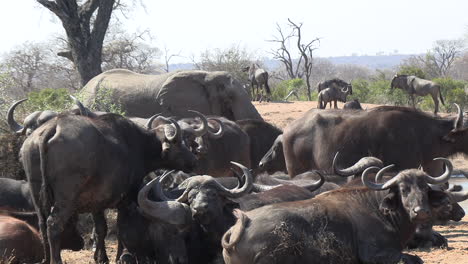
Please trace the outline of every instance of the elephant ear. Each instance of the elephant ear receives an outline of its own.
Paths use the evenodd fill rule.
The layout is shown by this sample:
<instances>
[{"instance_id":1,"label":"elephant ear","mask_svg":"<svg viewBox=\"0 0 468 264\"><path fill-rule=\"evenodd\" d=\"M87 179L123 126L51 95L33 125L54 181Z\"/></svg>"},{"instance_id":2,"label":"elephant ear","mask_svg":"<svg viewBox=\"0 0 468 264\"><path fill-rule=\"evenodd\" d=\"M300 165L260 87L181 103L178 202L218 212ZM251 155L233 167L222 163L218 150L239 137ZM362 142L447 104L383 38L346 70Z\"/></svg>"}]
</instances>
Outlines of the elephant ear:
<instances>
[{"instance_id":1,"label":"elephant ear","mask_svg":"<svg viewBox=\"0 0 468 264\"><path fill-rule=\"evenodd\" d=\"M218 114L220 106L214 95L213 98L213 102L210 102L210 96L213 89L207 85L205 81L204 81L206 73L199 71L183 71L175 74L168 78L162 85L158 95L158 100L163 111L161 112L170 116L178 116L182 117L187 115L187 110L194 110L204 114Z\"/></svg>"}]
</instances>

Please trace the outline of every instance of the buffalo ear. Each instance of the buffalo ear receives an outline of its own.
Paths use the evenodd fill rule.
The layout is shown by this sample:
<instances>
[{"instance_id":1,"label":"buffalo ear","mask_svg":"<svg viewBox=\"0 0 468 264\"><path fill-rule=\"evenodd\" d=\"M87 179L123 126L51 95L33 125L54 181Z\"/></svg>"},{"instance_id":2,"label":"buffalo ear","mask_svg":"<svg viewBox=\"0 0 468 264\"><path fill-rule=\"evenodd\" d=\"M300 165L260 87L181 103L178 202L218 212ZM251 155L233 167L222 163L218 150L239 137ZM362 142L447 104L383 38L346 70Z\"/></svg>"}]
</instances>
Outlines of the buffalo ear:
<instances>
[{"instance_id":1,"label":"buffalo ear","mask_svg":"<svg viewBox=\"0 0 468 264\"><path fill-rule=\"evenodd\" d=\"M455 130L450 131L447 135L443 136L443 140L448 142L451 143L455 143L456 141L456 133L457 131Z\"/></svg>"},{"instance_id":2,"label":"buffalo ear","mask_svg":"<svg viewBox=\"0 0 468 264\"><path fill-rule=\"evenodd\" d=\"M396 209L398 205L398 198L395 192L394 191L390 191L384 198L381 203L380 205L380 209L384 214L388 214Z\"/></svg>"},{"instance_id":3,"label":"buffalo ear","mask_svg":"<svg viewBox=\"0 0 468 264\"><path fill-rule=\"evenodd\" d=\"M430 190L429 192L428 190L428 196L429 204L432 206L436 207L442 205L442 204L447 202L449 198L447 194L445 192L441 191L434 190Z\"/></svg>"},{"instance_id":4,"label":"buffalo ear","mask_svg":"<svg viewBox=\"0 0 468 264\"><path fill-rule=\"evenodd\" d=\"M235 209L239 209L240 207L239 203L227 198L225 199L224 200L224 204L223 208L225 212L231 212Z\"/></svg>"}]
</instances>

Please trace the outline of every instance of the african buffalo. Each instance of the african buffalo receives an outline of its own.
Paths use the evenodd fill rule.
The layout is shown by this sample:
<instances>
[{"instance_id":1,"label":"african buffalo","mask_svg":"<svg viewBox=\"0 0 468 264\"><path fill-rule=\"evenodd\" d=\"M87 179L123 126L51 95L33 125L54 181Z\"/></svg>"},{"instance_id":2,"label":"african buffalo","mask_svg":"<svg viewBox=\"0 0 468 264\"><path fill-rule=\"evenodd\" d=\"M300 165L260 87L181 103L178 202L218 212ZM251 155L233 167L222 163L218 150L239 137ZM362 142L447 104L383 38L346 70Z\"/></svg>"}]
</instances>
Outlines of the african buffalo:
<instances>
[{"instance_id":1,"label":"african buffalo","mask_svg":"<svg viewBox=\"0 0 468 264\"><path fill-rule=\"evenodd\" d=\"M23 180L17 180L6 178L0 178L0 209L4 210L21 211L26 211L30 212L35 210L32 199L30 194L29 183Z\"/></svg>"},{"instance_id":2,"label":"african buffalo","mask_svg":"<svg viewBox=\"0 0 468 264\"><path fill-rule=\"evenodd\" d=\"M429 184L431 189L437 191L432 193L434 195L442 195L439 199L435 199L431 204L431 213L433 217L430 222L417 226L414 236L408 243L408 248L421 248L429 246L438 247L447 247L447 239L438 233L432 230L433 224L444 224L450 220L459 221L463 218L465 213L458 203L464 200L463 194L445 190L445 186ZM336 167L336 163L338 156L337 152L333 161L333 168L335 173L343 177L348 177L357 174L360 170L369 165L359 165L360 162L346 169L339 169ZM343 186L346 187L355 187L364 185L361 179L354 179ZM365 159L374 160L374 162L366 163L381 168L383 167L383 162L373 157L368 157ZM375 178L375 182L380 182L383 180L379 176L384 177L382 173Z\"/></svg>"},{"instance_id":3,"label":"african buffalo","mask_svg":"<svg viewBox=\"0 0 468 264\"><path fill-rule=\"evenodd\" d=\"M440 176L435 178L417 169L403 170L395 177L383 184L371 183L367 177L369 172L379 168L375 167L366 168L362 176L362 180L366 187L344 188L324 193L308 200L275 204L263 207L247 212L236 210L237 223L222 237L223 255L226 264L273 263L396 263L400 261L404 263L422 263L421 258L401 252L416 229L417 224L426 223L431 220L431 203L437 202L445 194L433 195L436 191L430 190L428 183L440 184L448 181L452 170L450 161L440 158L446 165L446 171ZM390 165L380 170L376 175L383 174L394 165Z\"/></svg>"},{"instance_id":4,"label":"african buffalo","mask_svg":"<svg viewBox=\"0 0 468 264\"><path fill-rule=\"evenodd\" d=\"M32 133L33 130L40 126L44 123L58 115L58 113L53 111L48 110L44 111L37 111L30 114L24 119L23 125L18 124L14 119L14 112L17 106L26 101L28 99L23 99L13 103L8 110L7 115L7 121L9 125L11 130L15 132L20 134L24 134L28 135Z\"/></svg>"},{"instance_id":5,"label":"african buffalo","mask_svg":"<svg viewBox=\"0 0 468 264\"><path fill-rule=\"evenodd\" d=\"M186 145L191 149L194 154L206 154L207 150L203 135L207 134L211 138L217 139L223 136L224 132L224 127L223 123L219 120L215 118L208 118L204 115L197 111L189 110L187 114L195 116L182 118L172 117L171 118L177 121L180 127L183 131L184 139ZM161 120L155 120L155 116L150 118L146 118L130 117L129 119L144 128L151 129L158 126ZM217 124L220 127L215 131L214 127L213 122Z\"/></svg>"},{"instance_id":6,"label":"african buffalo","mask_svg":"<svg viewBox=\"0 0 468 264\"><path fill-rule=\"evenodd\" d=\"M156 179L149 183L139 193L139 205L144 214L152 217L157 221L161 221L164 215L167 222L179 227L184 224L191 227L187 235L187 251L191 263L208 263L219 257L221 250L219 243L222 235L235 221L231 211L235 208L241 208L246 211L263 205L272 203L305 199L312 197L316 194L315 190L324 184L324 178L314 182L308 181L307 186L301 187L291 183L287 184L283 181L279 185L273 186L255 185L252 176L247 168L237 163L232 163L242 168L245 176L245 183L238 174L239 184L233 189L229 189L224 186L225 183L220 183L220 179L205 175L201 176L194 176L189 178L178 187L178 191L184 191L177 199L167 197L161 186L167 176L160 179ZM158 198L166 202L156 202L146 198L151 187ZM255 194L249 194L250 190L254 190L262 192ZM232 176L224 179L231 180ZM160 211L166 208L164 212Z\"/></svg>"},{"instance_id":7,"label":"african buffalo","mask_svg":"<svg viewBox=\"0 0 468 264\"><path fill-rule=\"evenodd\" d=\"M237 80L233 79L231 75L226 72L188 71L181 71L152 75L140 74L124 69L113 69L97 75L86 84L81 91L88 97L83 102L89 106L96 106L97 110L107 110L100 109L97 100L102 93L109 94L111 101L120 103L127 116L148 118L156 113L161 113L165 116L183 116L190 109L195 110L207 115L214 115L223 116L231 120L250 119L263 120L250 101L249 97Z\"/></svg>"},{"instance_id":8,"label":"african buffalo","mask_svg":"<svg viewBox=\"0 0 468 264\"><path fill-rule=\"evenodd\" d=\"M405 91L410 95L412 102L413 108L415 108L414 95L421 96L425 96L430 94L434 102L435 107L434 114L437 114L439 107L438 95L441 101L445 106L442 94L440 85L436 84L435 82L419 78L415 76L409 75L400 75L396 74L393 78L391 82L391 89L398 88Z\"/></svg>"},{"instance_id":9,"label":"african buffalo","mask_svg":"<svg viewBox=\"0 0 468 264\"><path fill-rule=\"evenodd\" d=\"M258 165L260 171L265 171L270 174L275 172L280 171L287 173L285 160L283 150L283 135L279 135L274 141L271 147L265 154L261 159Z\"/></svg>"},{"instance_id":10,"label":"african buffalo","mask_svg":"<svg viewBox=\"0 0 468 264\"><path fill-rule=\"evenodd\" d=\"M7 263L29 263L40 262L42 259L43 253L41 240L39 232L34 228L25 222L9 216L0 215L0 250L2 253L2 259Z\"/></svg>"},{"instance_id":11,"label":"african buffalo","mask_svg":"<svg viewBox=\"0 0 468 264\"><path fill-rule=\"evenodd\" d=\"M348 94L352 95L352 85L338 78L334 78L323 82L319 82L317 86L317 91L319 94L319 101L318 108L322 109L326 109L326 102L330 102L330 109L331 107L331 101L334 101L334 108L337 109L337 100L341 101L346 102L346 97ZM321 92L327 89L329 89L326 92L322 93ZM325 102L325 106L322 105L322 102ZM341 92L343 91L348 91L345 93Z\"/></svg>"},{"instance_id":12,"label":"african buffalo","mask_svg":"<svg viewBox=\"0 0 468 264\"><path fill-rule=\"evenodd\" d=\"M197 166L193 171L196 174L201 175L205 174L215 177L226 177L232 174L230 161L234 161L240 163L251 169L250 146L250 140L249 135L245 132L234 122L223 117L215 116L208 116L209 125L207 126L208 130L216 130L216 133L209 132L200 137L193 137L196 142L196 146L203 146L204 151L196 151L198 159ZM193 118L178 119L178 123L185 123L191 125L195 128L199 125L199 122L194 122Z\"/></svg>"},{"instance_id":13,"label":"african buffalo","mask_svg":"<svg viewBox=\"0 0 468 264\"><path fill-rule=\"evenodd\" d=\"M414 248L425 248L427 247L448 248L448 242L446 238L432 229L433 225L444 225L450 220L458 222L466 215L462 207L457 203L462 201L456 198L457 194L447 191L441 191L440 189L431 187L434 190L439 190L433 194L436 195L440 195L440 199L431 199L431 213L433 216L432 221L423 225L418 226L412 239L408 243L407 247L411 249Z\"/></svg>"},{"instance_id":14,"label":"african buffalo","mask_svg":"<svg viewBox=\"0 0 468 264\"><path fill-rule=\"evenodd\" d=\"M250 159L251 169L256 170L263 156L267 153L270 148L274 143L277 137L282 134L282 130L269 123L264 121L248 119L249 120L239 120L235 123L249 136L250 142Z\"/></svg>"},{"instance_id":15,"label":"african buffalo","mask_svg":"<svg viewBox=\"0 0 468 264\"><path fill-rule=\"evenodd\" d=\"M468 128L462 128L463 122L463 113L459 111L456 120L438 118L416 110L404 107L383 106L367 111L344 111L312 109L300 118L294 121L283 130L283 148L287 170L290 177L309 170L331 170L330 165L337 150L343 155L339 162L339 167L348 167L353 164L362 156L371 154L388 164L396 164L396 170L411 168L416 168L421 165L425 171L432 175L440 173L443 168L440 162L432 159L439 156L446 157L458 153L468 154Z\"/></svg>"},{"instance_id":16,"label":"african buffalo","mask_svg":"<svg viewBox=\"0 0 468 264\"><path fill-rule=\"evenodd\" d=\"M70 218L66 224L60 236L61 245L61 249L67 249L71 250L76 251L82 250L84 246L84 241L78 230L76 226L79 218L75 215ZM35 230L39 230L39 226L37 214L36 212L23 212L8 210L0 210L0 215L12 217L20 220L25 222L35 229ZM41 251L41 255L43 255L43 251Z\"/></svg>"},{"instance_id":17,"label":"african buffalo","mask_svg":"<svg viewBox=\"0 0 468 264\"><path fill-rule=\"evenodd\" d=\"M347 102L344 104L343 109L352 110L363 110L363 109L358 99L354 99L353 101Z\"/></svg>"},{"instance_id":18,"label":"african buffalo","mask_svg":"<svg viewBox=\"0 0 468 264\"><path fill-rule=\"evenodd\" d=\"M95 261L100 262L108 262L104 246L104 236L106 232L105 220L102 213L104 209L117 206L120 200L126 196L136 199L139 184L145 175L151 171L163 167L189 170L196 166L196 158L184 144L181 130L176 121L159 116L157 118L166 122L150 131L138 126L124 117L114 114L105 114L93 117L88 117L80 115L60 114L35 130L25 141L21 149L21 159L30 185L32 196L39 218L39 224L44 243L45 262L61 263L59 235L68 219L75 213L92 212L102 216L103 224L96 224L96 232L101 239L97 242L97 248L103 249L95 251Z\"/></svg>"},{"instance_id":19,"label":"african buffalo","mask_svg":"<svg viewBox=\"0 0 468 264\"><path fill-rule=\"evenodd\" d=\"M317 92L319 92L325 89L330 87L338 89L341 89L347 87L349 88L349 94L352 95L352 85L338 78L334 78L326 81L320 82L317 85Z\"/></svg>"},{"instance_id":20,"label":"african buffalo","mask_svg":"<svg viewBox=\"0 0 468 264\"><path fill-rule=\"evenodd\" d=\"M14 118L14 113L17 106L29 99L23 99L17 101L12 104L8 110L7 115L7 122L11 130L16 133L20 134L24 134L28 136L36 129L40 126L58 115L59 113L49 110L40 111L36 111L28 115L24 120L23 125L20 125ZM104 114L104 112L92 112L83 106L81 102L77 100L74 96L70 96L76 105L70 110L66 111L66 113L71 114L87 116L94 116Z\"/></svg>"},{"instance_id":21,"label":"african buffalo","mask_svg":"<svg viewBox=\"0 0 468 264\"><path fill-rule=\"evenodd\" d=\"M332 103L330 102L334 101L334 108L337 109L337 101L346 102L346 99L349 93L349 89L350 88L347 87L340 89L331 88L327 88L319 92L318 97L318 108L321 109L326 109L327 104L330 103L330 108L332 107Z\"/></svg>"}]
</instances>

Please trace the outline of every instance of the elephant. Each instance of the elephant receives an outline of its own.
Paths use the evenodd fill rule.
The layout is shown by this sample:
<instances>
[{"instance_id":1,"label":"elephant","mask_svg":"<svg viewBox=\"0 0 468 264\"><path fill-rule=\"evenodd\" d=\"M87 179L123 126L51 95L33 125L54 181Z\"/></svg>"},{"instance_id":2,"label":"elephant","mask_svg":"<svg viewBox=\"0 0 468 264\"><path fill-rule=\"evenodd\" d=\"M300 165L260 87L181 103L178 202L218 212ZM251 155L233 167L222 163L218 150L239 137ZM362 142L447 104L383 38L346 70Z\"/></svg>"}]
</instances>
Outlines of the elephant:
<instances>
[{"instance_id":1,"label":"elephant","mask_svg":"<svg viewBox=\"0 0 468 264\"><path fill-rule=\"evenodd\" d=\"M441 101L443 105L445 105L444 100L441 93L441 89L440 85L439 85L434 82L416 77L411 75L400 75L396 74L393 78L391 82L391 89L397 88L401 89L405 91L410 95L412 102L414 108L415 108L414 95L421 96L425 96L430 94L434 102L435 107L434 113L436 116L439 108L439 102L437 96L439 96Z\"/></svg>"},{"instance_id":2,"label":"elephant","mask_svg":"<svg viewBox=\"0 0 468 264\"><path fill-rule=\"evenodd\" d=\"M179 71L154 75L139 74L125 69L113 69L97 75L84 86L81 92L85 98L84 103L102 110L96 102L102 91L109 92L112 101L120 103L123 110L127 116L134 117L148 118L156 113L161 113L165 116L173 116L184 117L188 110L195 110L207 115L223 116L231 120L250 119L264 120L260 115L250 101L247 93L238 81L234 79L226 72L219 71L211 72L194 70L186 71Z\"/></svg>"}]
</instances>

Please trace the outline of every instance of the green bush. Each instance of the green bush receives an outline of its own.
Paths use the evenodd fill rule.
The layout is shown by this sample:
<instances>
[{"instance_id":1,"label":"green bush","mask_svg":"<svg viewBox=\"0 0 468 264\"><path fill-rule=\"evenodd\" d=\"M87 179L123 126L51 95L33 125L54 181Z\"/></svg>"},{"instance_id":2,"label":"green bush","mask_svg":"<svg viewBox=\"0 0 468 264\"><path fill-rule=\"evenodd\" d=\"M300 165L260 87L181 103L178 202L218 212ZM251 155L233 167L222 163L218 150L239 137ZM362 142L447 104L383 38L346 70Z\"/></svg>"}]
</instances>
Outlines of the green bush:
<instances>
[{"instance_id":1,"label":"green bush","mask_svg":"<svg viewBox=\"0 0 468 264\"><path fill-rule=\"evenodd\" d=\"M87 107L94 111L101 111L119 114L121 115L125 115L125 112L120 102L121 101L114 101L114 90L101 86L101 88L97 90L94 101ZM76 96L80 101L85 101L86 97L83 93L77 93Z\"/></svg>"},{"instance_id":2,"label":"green bush","mask_svg":"<svg viewBox=\"0 0 468 264\"><path fill-rule=\"evenodd\" d=\"M390 89L390 81L381 79L373 80L356 79L352 82L353 88L353 95L349 96L350 100L358 98L362 103L385 104L404 106L412 106L412 105L409 95L404 91L400 89ZM437 78L437 79L432 80L440 85L443 97L445 101L445 107L440 109L440 110L444 109L449 112L455 111L454 104L455 103L459 104L462 109L466 109L468 106L468 96L465 91L465 87L468 86L467 82L460 80L455 80L451 78ZM433 111L434 105L432 98L430 95L422 97L415 96L416 107L426 111Z\"/></svg>"},{"instance_id":3,"label":"green bush","mask_svg":"<svg viewBox=\"0 0 468 264\"><path fill-rule=\"evenodd\" d=\"M404 65L403 65L399 67L399 71L398 74L411 75L416 76L420 78L425 79L427 78L427 76L424 70L416 66Z\"/></svg>"},{"instance_id":4,"label":"green bush","mask_svg":"<svg viewBox=\"0 0 468 264\"><path fill-rule=\"evenodd\" d=\"M29 112L48 110L56 111L57 112L61 112L70 109L72 106L72 101L70 97L70 94L68 90L63 88L61 89L55 89L48 88L35 92L30 92L28 95L28 100L25 104Z\"/></svg>"},{"instance_id":5,"label":"green bush","mask_svg":"<svg viewBox=\"0 0 468 264\"><path fill-rule=\"evenodd\" d=\"M378 79L373 81L371 80L357 79L352 81L353 91L353 95L348 96L349 100L358 99L363 103L382 104L401 105L405 105L407 101L407 95L402 91L398 89L391 90L389 80Z\"/></svg>"},{"instance_id":6,"label":"green bush","mask_svg":"<svg viewBox=\"0 0 468 264\"><path fill-rule=\"evenodd\" d=\"M292 90L296 90L299 96L299 100L307 100L307 94L305 82L303 79L297 78L296 79L286 80L281 82L272 89L272 100L279 101L283 100Z\"/></svg>"},{"instance_id":7,"label":"green bush","mask_svg":"<svg viewBox=\"0 0 468 264\"><path fill-rule=\"evenodd\" d=\"M466 109L468 105L468 97L465 91L465 88L468 84L467 82L460 80L455 80L451 78L437 78L432 80L437 83L441 86L442 95L444 99L445 103L445 110L449 112L455 111L454 103L459 104L462 109ZM426 96L429 98L425 98L425 101L429 101L428 104L431 109L433 109L433 102L431 96Z\"/></svg>"}]
</instances>

